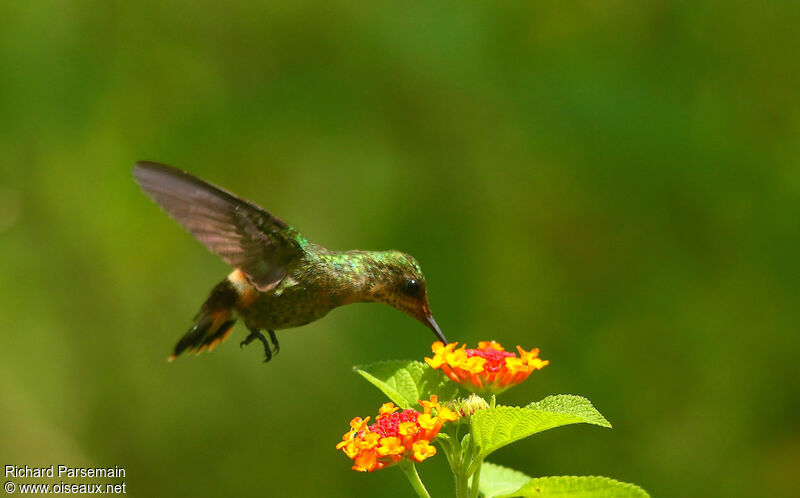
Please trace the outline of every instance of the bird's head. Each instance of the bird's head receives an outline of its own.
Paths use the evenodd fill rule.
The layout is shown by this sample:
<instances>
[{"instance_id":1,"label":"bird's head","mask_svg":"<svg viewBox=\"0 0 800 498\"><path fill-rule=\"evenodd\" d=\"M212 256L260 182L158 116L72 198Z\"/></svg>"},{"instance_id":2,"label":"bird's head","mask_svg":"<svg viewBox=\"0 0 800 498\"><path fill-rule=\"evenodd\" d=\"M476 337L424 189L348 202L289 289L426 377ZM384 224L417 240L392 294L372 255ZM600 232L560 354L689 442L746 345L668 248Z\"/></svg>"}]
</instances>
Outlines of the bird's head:
<instances>
[{"instance_id":1,"label":"bird's head","mask_svg":"<svg viewBox=\"0 0 800 498\"><path fill-rule=\"evenodd\" d=\"M375 254L376 272L379 276L372 281L368 291L370 300L386 303L398 310L415 318L433 331L437 338L446 344L447 340L434 319L428 302L426 282L420 266L416 259L405 253L398 251L384 251Z\"/></svg>"}]
</instances>

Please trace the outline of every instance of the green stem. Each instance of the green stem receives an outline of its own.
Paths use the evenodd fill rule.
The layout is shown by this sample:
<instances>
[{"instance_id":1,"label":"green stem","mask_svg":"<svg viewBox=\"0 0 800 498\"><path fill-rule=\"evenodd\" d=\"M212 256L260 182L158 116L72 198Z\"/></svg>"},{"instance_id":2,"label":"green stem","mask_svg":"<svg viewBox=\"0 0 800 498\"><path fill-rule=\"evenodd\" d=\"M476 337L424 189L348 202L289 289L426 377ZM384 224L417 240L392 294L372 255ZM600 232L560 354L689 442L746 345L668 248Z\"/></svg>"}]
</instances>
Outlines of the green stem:
<instances>
[{"instance_id":1,"label":"green stem","mask_svg":"<svg viewBox=\"0 0 800 498\"><path fill-rule=\"evenodd\" d=\"M421 498L431 498L430 495L422 482L418 474L415 466L413 462L409 460L402 460L399 465L400 467L406 475L417 494Z\"/></svg>"},{"instance_id":2,"label":"green stem","mask_svg":"<svg viewBox=\"0 0 800 498\"><path fill-rule=\"evenodd\" d=\"M477 468L476 468L472 478L471 489L471 498L478 498L478 492L480 481L481 461L479 461Z\"/></svg>"},{"instance_id":3,"label":"green stem","mask_svg":"<svg viewBox=\"0 0 800 498\"><path fill-rule=\"evenodd\" d=\"M462 472L455 473L456 481L456 498L469 498L469 492L468 479L466 473Z\"/></svg>"},{"instance_id":4,"label":"green stem","mask_svg":"<svg viewBox=\"0 0 800 498\"><path fill-rule=\"evenodd\" d=\"M449 440L447 441L441 441L441 439L437 442L439 442L441 448L444 452L451 469L455 470L455 465L453 457L453 450L452 445Z\"/></svg>"}]
</instances>

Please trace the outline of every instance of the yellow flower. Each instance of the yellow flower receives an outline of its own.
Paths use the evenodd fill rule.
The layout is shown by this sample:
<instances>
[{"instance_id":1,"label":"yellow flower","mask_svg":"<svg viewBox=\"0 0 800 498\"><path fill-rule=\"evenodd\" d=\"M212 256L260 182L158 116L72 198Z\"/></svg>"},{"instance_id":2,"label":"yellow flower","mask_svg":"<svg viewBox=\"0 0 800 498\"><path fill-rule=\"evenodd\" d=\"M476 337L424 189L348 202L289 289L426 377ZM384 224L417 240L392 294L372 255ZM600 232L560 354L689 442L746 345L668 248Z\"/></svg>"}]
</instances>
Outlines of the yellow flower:
<instances>
[{"instance_id":1,"label":"yellow flower","mask_svg":"<svg viewBox=\"0 0 800 498\"><path fill-rule=\"evenodd\" d=\"M355 461L352 469L357 471L364 472L371 471L378 465L377 460L377 455L373 450L368 452L363 452L359 453L356 457L349 457Z\"/></svg>"},{"instance_id":2,"label":"yellow flower","mask_svg":"<svg viewBox=\"0 0 800 498\"><path fill-rule=\"evenodd\" d=\"M440 404L436 396L431 396L430 400L420 401L426 413L421 413L411 409L400 410L393 403L386 403L380 409L374 424L368 425L369 418L365 419L358 417L351 420L350 429L336 446L346 454L353 462L352 468L357 471L368 472L384 468L400 461L405 458L411 458L418 462L428 458L436 453L436 449L430 444L436 437L446 421L454 421L458 418L456 413Z\"/></svg>"},{"instance_id":3,"label":"yellow flower","mask_svg":"<svg viewBox=\"0 0 800 498\"><path fill-rule=\"evenodd\" d=\"M418 402L424 409L424 413L431 413L431 411L439 408L440 404L438 401L438 395L432 395L429 401L423 400L419 400Z\"/></svg>"},{"instance_id":4,"label":"yellow flower","mask_svg":"<svg viewBox=\"0 0 800 498\"><path fill-rule=\"evenodd\" d=\"M380 445L377 449L377 451L380 456L397 455L402 453L405 451L405 447L401 444L401 440L397 437L392 436L388 437L385 437L380 440Z\"/></svg>"},{"instance_id":5,"label":"yellow flower","mask_svg":"<svg viewBox=\"0 0 800 498\"><path fill-rule=\"evenodd\" d=\"M353 458L360 453L359 444L354 440L344 442L343 447L343 451L348 457ZM337 444L337 449L341 448Z\"/></svg>"},{"instance_id":6,"label":"yellow flower","mask_svg":"<svg viewBox=\"0 0 800 498\"><path fill-rule=\"evenodd\" d=\"M487 360L484 358L478 356L474 356L468 358L461 363L460 368L470 373L474 374L478 374L484 372L484 366Z\"/></svg>"},{"instance_id":7,"label":"yellow flower","mask_svg":"<svg viewBox=\"0 0 800 498\"><path fill-rule=\"evenodd\" d=\"M398 432L403 436L412 436L418 432L420 427L417 423L409 421L410 422L401 422L398 426Z\"/></svg>"},{"instance_id":8,"label":"yellow flower","mask_svg":"<svg viewBox=\"0 0 800 498\"><path fill-rule=\"evenodd\" d=\"M379 414L376 420L381 418L386 415L393 413L400 409L391 402L387 402L382 405L379 410Z\"/></svg>"},{"instance_id":9,"label":"yellow flower","mask_svg":"<svg viewBox=\"0 0 800 498\"><path fill-rule=\"evenodd\" d=\"M431 430L435 427L438 420L437 418L427 413L419 415L417 420L420 427L425 430Z\"/></svg>"},{"instance_id":10,"label":"yellow flower","mask_svg":"<svg viewBox=\"0 0 800 498\"><path fill-rule=\"evenodd\" d=\"M430 445L427 440L421 440L416 442L412 446L412 457L415 461L420 462L436 454L436 448Z\"/></svg>"},{"instance_id":11,"label":"yellow flower","mask_svg":"<svg viewBox=\"0 0 800 498\"><path fill-rule=\"evenodd\" d=\"M500 351L504 351L504 349L501 344L498 343L494 341L481 341L477 344L479 349L489 348L494 349Z\"/></svg>"},{"instance_id":12,"label":"yellow flower","mask_svg":"<svg viewBox=\"0 0 800 498\"><path fill-rule=\"evenodd\" d=\"M359 449L371 449L378 446L380 438L379 434L371 432L366 434L359 440L358 445Z\"/></svg>"},{"instance_id":13,"label":"yellow flower","mask_svg":"<svg viewBox=\"0 0 800 498\"><path fill-rule=\"evenodd\" d=\"M465 344L456 349L457 343L444 344L438 340L431 347L434 354L433 358L425 358L426 363L434 369L439 369L452 380L473 392L490 393L498 393L525 380L532 372L546 366L549 361L538 358L539 350L535 348L528 351L517 345L518 357L516 353L505 351L502 345L494 341L480 341L477 349L467 349Z\"/></svg>"},{"instance_id":14,"label":"yellow flower","mask_svg":"<svg viewBox=\"0 0 800 498\"><path fill-rule=\"evenodd\" d=\"M442 355L436 355L433 359L425 358L425 360L432 368L437 369L441 367L442 365L446 363Z\"/></svg>"},{"instance_id":15,"label":"yellow flower","mask_svg":"<svg viewBox=\"0 0 800 498\"><path fill-rule=\"evenodd\" d=\"M351 429L356 432L364 429L367 425L370 418L362 419L360 417L356 417L351 420L350 425Z\"/></svg>"},{"instance_id":16,"label":"yellow flower","mask_svg":"<svg viewBox=\"0 0 800 498\"><path fill-rule=\"evenodd\" d=\"M459 417L457 413L446 407L441 407L437 414L438 418L439 418L445 421L457 421Z\"/></svg>"}]
</instances>

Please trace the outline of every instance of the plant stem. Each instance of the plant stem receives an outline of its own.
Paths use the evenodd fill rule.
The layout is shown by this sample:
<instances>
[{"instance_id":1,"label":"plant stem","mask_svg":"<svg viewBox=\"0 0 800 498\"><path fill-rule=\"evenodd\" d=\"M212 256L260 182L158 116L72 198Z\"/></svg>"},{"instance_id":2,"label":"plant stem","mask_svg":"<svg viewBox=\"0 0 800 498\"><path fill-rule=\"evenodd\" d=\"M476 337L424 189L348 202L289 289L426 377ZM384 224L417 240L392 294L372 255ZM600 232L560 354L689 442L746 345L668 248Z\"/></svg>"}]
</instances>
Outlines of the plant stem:
<instances>
[{"instance_id":1,"label":"plant stem","mask_svg":"<svg viewBox=\"0 0 800 498\"><path fill-rule=\"evenodd\" d=\"M478 498L478 492L480 481L481 461L479 461L477 468L476 468L472 477L471 490L471 498Z\"/></svg>"},{"instance_id":2,"label":"plant stem","mask_svg":"<svg viewBox=\"0 0 800 498\"><path fill-rule=\"evenodd\" d=\"M456 498L469 498L469 492L468 479L464 471L455 473L456 483Z\"/></svg>"},{"instance_id":3,"label":"plant stem","mask_svg":"<svg viewBox=\"0 0 800 498\"><path fill-rule=\"evenodd\" d=\"M399 465L400 467L406 475L412 486L420 498L431 498L430 495L422 482L418 474L414 463L409 460L404 460Z\"/></svg>"},{"instance_id":4,"label":"plant stem","mask_svg":"<svg viewBox=\"0 0 800 498\"><path fill-rule=\"evenodd\" d=\"M455 465L453 457L453 450L452 445L449 440L447 441L441 441L441 438L439 441L441 449L445 453L448 463L453 470L455 469Z\"/></svg>"}]
</instances>

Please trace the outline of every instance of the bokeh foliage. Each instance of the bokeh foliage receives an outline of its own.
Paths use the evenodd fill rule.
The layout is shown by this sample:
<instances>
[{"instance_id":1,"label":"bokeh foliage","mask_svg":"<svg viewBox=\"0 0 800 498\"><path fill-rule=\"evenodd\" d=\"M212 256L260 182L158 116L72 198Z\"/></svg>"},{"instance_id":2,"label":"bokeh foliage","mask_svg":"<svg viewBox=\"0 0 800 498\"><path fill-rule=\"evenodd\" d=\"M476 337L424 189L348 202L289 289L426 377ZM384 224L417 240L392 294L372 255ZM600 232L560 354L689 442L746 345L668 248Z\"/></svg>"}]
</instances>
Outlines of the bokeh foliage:
<instances>
[{"instance_id":1,"label":"bokeh foliage","mask_svg":"<svg viewBox=\"0 0 800 498\"><path fill-rule=\"evenodd\" d=\"M351 417L373 413L383 400L351 372L349 366L383 359L422 358L434 337L418 323L383 306L359 305L335 311L318 323L279 335L284 351L266 367L257 346L239 351L243 329L210 356L164 361L210 288L229 270L143 197L129 175L136 159L158 160L190 170L263 205L329 248L402 249L418 257L427 273L433 310L449 338L472 343L488 338L540 348L551 365L508 396L507 404L520 404L562 391L588 396L615 426L610 432L574 426L500 451L493 460L533 475L606 475L639 484L656 496L797 496L800 459L799 390L800 258L800 60L797 56L800 9L795 2L410 2L390 4L338 1L123 2L75 1L0 2L0 328L0 456L3 464L121 465L128 470L128 493L137 496L344 496L405 495L407 488L400 471L357 475L334 447ZM434 459L420 468L434 496L451 491L445 462Z\"/></svg>"}]
</instances>

